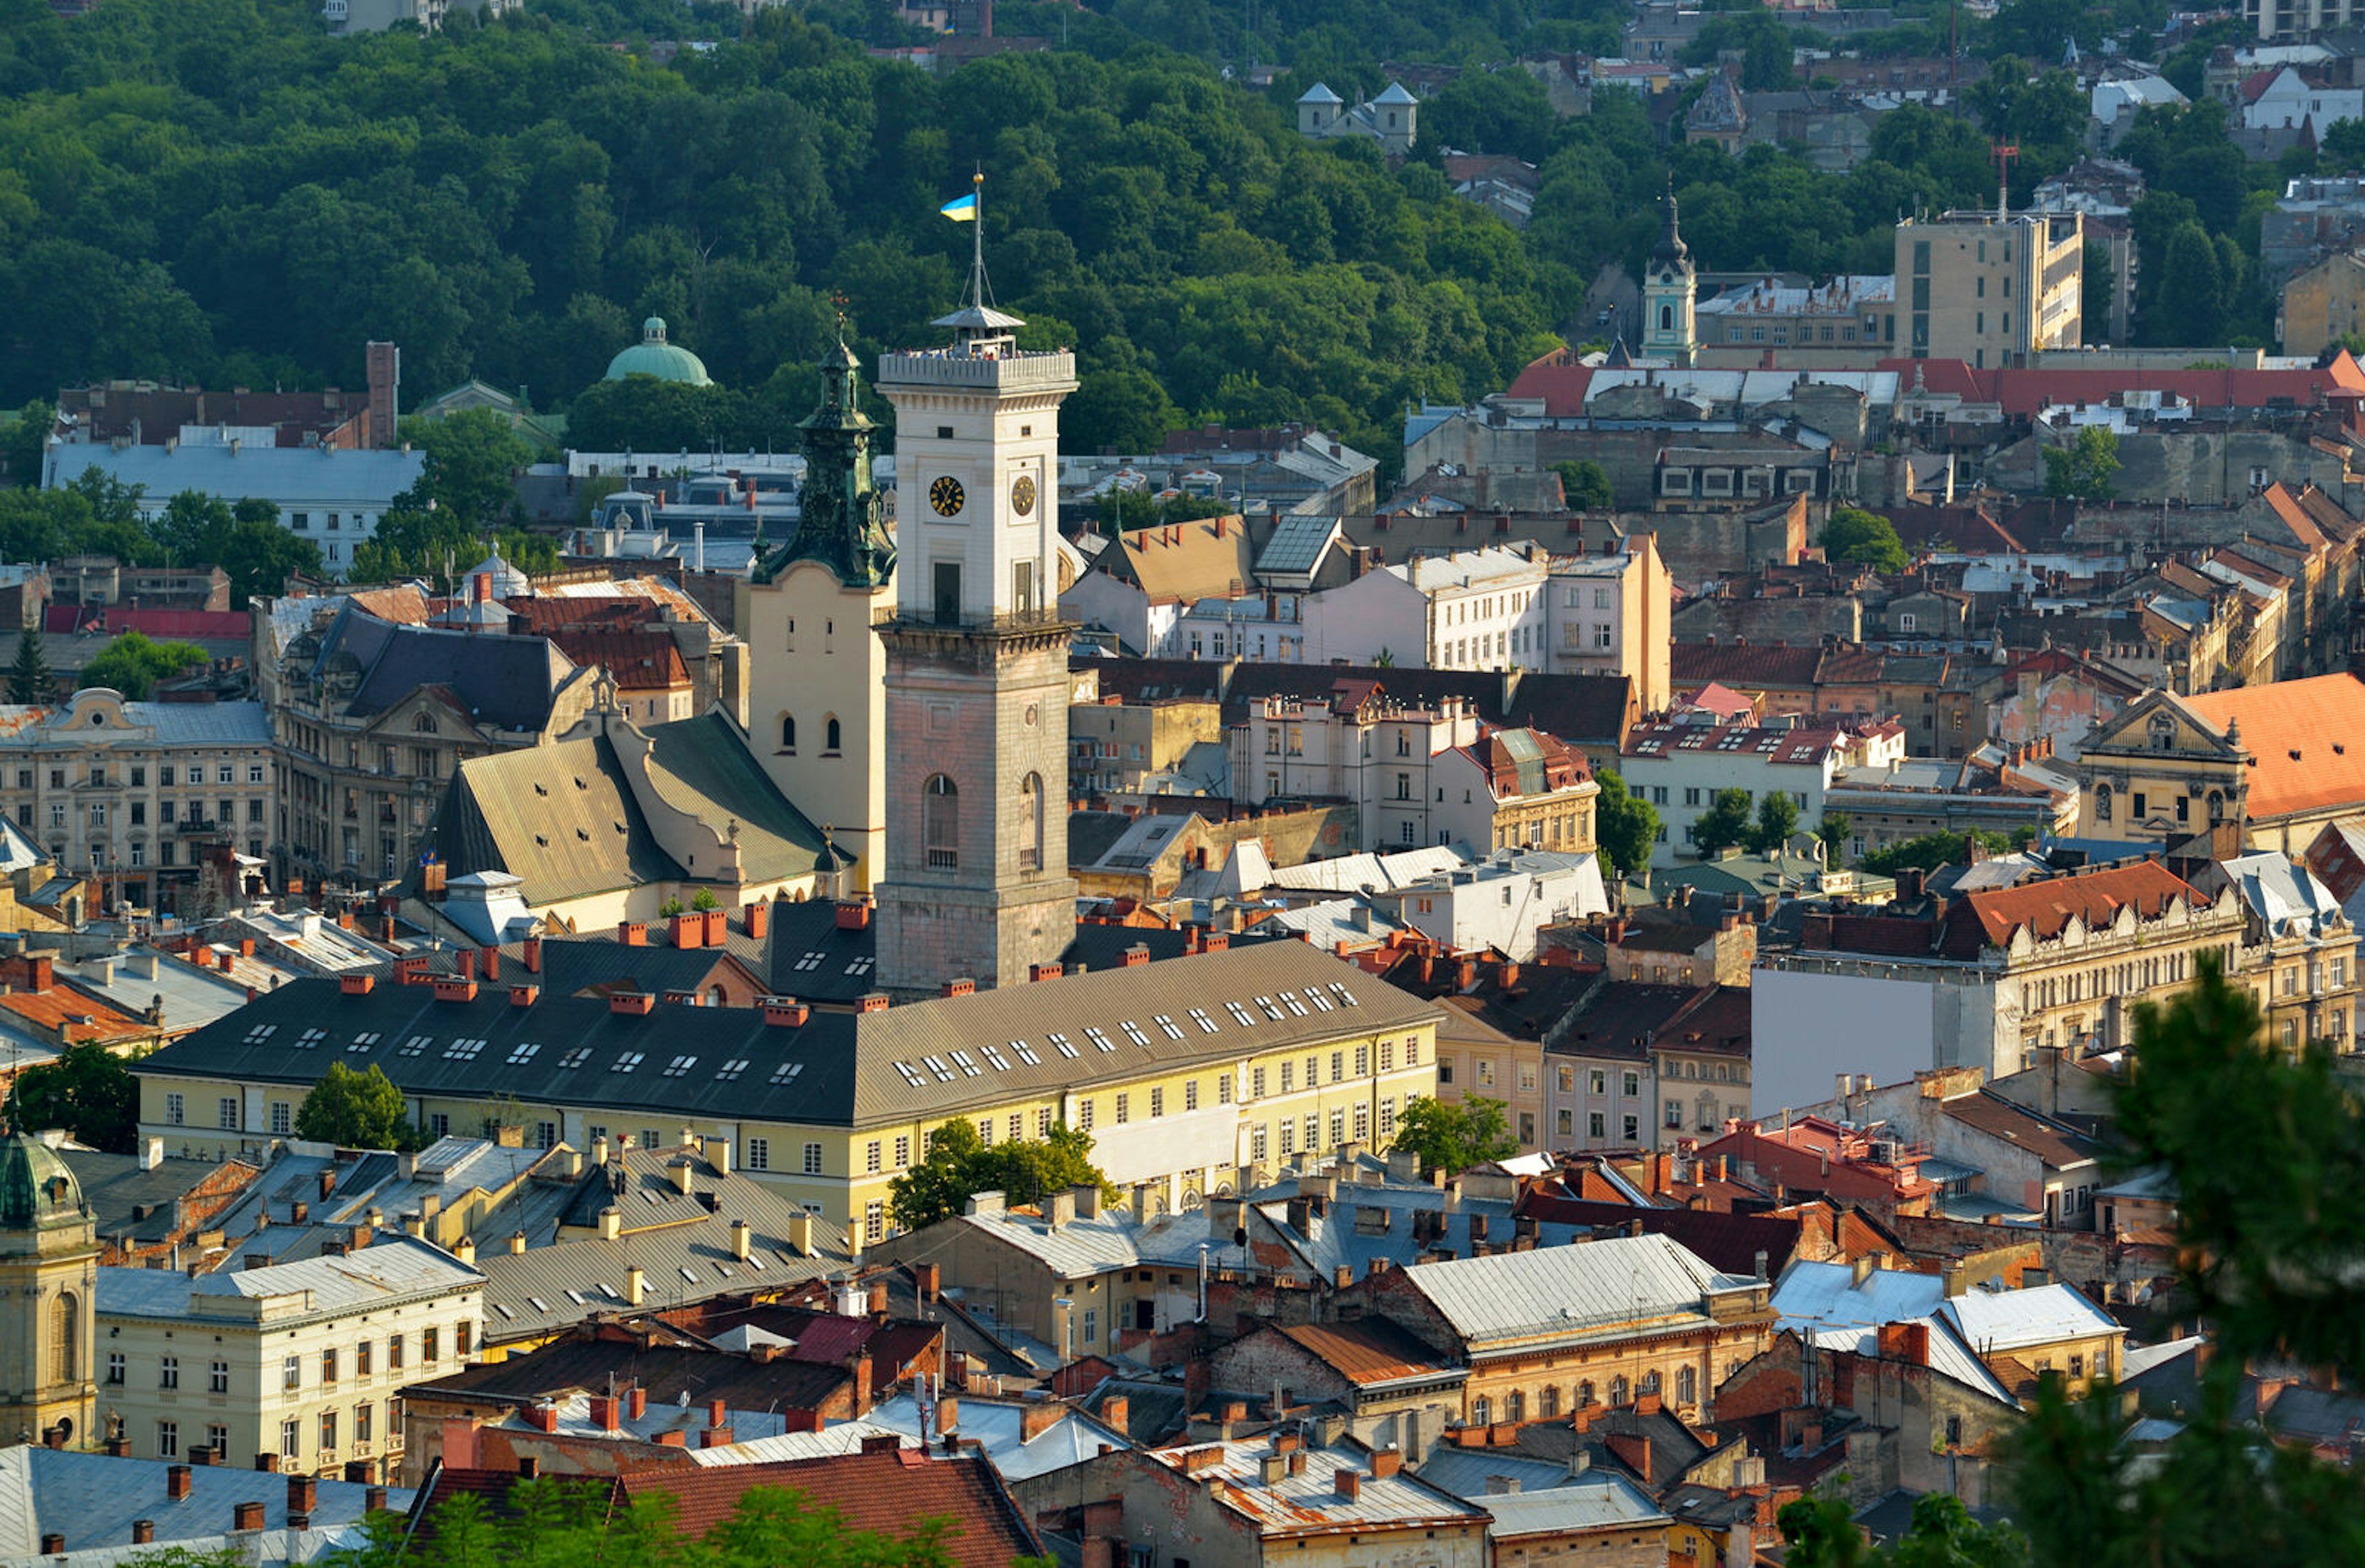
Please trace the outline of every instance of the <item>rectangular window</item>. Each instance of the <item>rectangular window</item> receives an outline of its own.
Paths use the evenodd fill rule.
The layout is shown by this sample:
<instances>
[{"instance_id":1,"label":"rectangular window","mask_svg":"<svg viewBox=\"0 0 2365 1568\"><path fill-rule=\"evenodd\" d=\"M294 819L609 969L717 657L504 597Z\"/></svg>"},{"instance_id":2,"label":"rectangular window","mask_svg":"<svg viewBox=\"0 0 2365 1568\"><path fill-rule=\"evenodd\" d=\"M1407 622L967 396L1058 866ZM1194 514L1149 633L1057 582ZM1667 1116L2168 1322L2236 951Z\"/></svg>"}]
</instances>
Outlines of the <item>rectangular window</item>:
<instances>
[{"instance_id":1,"label":"rectangular window","mask_svg":"<svg viewBox=\"0 0 2365 1568\"><path fill-rule=\"evenodd\" d=\"M288 1355L283 1361L283 1390L290 1392L299 1391L302 1386L302 1362L300 1355Z\"/></svg>"},{"instance_id":2,"label":"rectangular window","mask_svg":"<svg viewBox=\"0 0 2365 1568\"><path fill-rule=\"evenodd\" d=\"M768 1138L751 1137L745 1140L743 1164L748 1170L769 1170Z\"/></svg>"},{"instance_id":3,"label":"rectangular window","mask_svg":"<svg viewBox=\"0 0 2365 1568\"><path fill-rule=\"evenodd\" d=\"M1115 1095L1114 1123L1118 1126L1127 1125L1129 1121L1129 1092L1120 1092Z\"/></svg>"},{"instance_id":4,"label":"rectangular window","mask_svg":"<svg viewBox=\"0 0 2365 1568\"><path fill-rule=\"evenodd\" d=\"M168 1460L179 1459L180 1450L177 1422L163 1419L157 1424L158 1436L157 1450L159 1458Z\"/></svg>"},{"instance_id":5,"label":"rectangular window","mask_svg":"<svg viewBox=\"0 0 2365 1568\"><path fill-rule=\"evenodd\" d=\"M333 1410L319 1413L319 1450L323 1455L333 1453L337 1450L340 1423L339 1414Z\"/></svg>"},{"instance_id":6,"label":"rectangular window","mask_svg":"<svg viewBox=\"0 0 2365 1568\"><path fill-rule=\"evenodd\" d=\"M880 1173L882 1169L882 1146L880 1140L870 1140L866 1144L865 1158L865 1168L867 1173Z\"/></svg>"},{"instance_id":7,"label":"rectangular window","mask_svg":"<svg viewBox=\"0 0 2365 1568\"><path fill-rule=\"evenodd\" d=\"M331 1385L339 1381L339 1361L337 1349L332 1348L323 1349L320 1354L321 1369L321 1381L324 1385Z\"/></svg>"},{"instance_id":8,"label":"rectangular window","mask_svg":"<svg viewBox=\"0 0 2365 1568\"><path fill-rule=\"evenodd\" d=\"M165 1097L166 1104L166 1123L172 1126L183 1126L185 1122L185 1098L181 1092L168 1092Z\"/></svg>"},{"instance_id":9,"label":"rectangular window","mask_svg":"<svg viewBox=\"0 0 2365 1568\"><path fill-rule=\"evenodd\" d=\"M357 1343L355 1361L357 1376L365 1379L373 1374L374 1342L366 1338Z\"/></svg>"},{"instance_id":10,"label":"rectangular window","mask_svg":"<svg viewBox=\"0 0 2365 1568\"><path fill-rule=\"evenodd\" d=\"M164 1356L160 1359L160 1375L159 1387L163 1389L177 1389L179 1385L179 1363L177 1356Z\"/></svg>"},{"instance_id":11,"label":"rectangular window","mask_svg":"<svg viewBox=\"0 0 2365 1568\"><path fill-rule=\"evenodd\" d=\"M431 1364L436 1362L440 1356L439 1328L429 1327L420 1330L420 1350L422 1364Z\"/></svg>"},{"instance_id":12,"label":"rectangular window","mask_svg":"<svg viewBox=\"0 0 2365 1568\"><path fill-rule=\"evenodd\" d=\"M375 1429L375 1406L370 1402L364 1402L353 1407L353 1436L357 1446L370 1443L374 1440Z\"/></svg>"},{"instance_id":13,"label":"rectangular window","mask_svg":"<svg viewBox=\"0 0 2365 1568\"><path fill-rule=\"evenodd\" d=\"M289 1136L292 1130L292 1111L289 1103L282 1101L271 1102L270 1110L271 1131L275 1136L283 1137Z\"/></svg>"},{"instance_id":14,"label":"rectangular window","mask_svg":"<svg viewBox=\"0 0 2365 1568\"><path fill-rule=\"evenodd\" d=\"M809 1175L817 1175L823 1172L823 1146L820 1142L808 1142L804 1144L802 1153L802 1172Z\"/></svg>"},{"instance_id":15,"label":"rectangular window","mask_svg":"<svg viewBox=\"0 0 2365 1568\"><path fill-rule=\"evenodd\" d=\"M301 1428L299 1419L290 1418L283 1421L280 1435L280 1454L284 1460L299 1460L301 1456Z\"/></svg>"},{"instance_id":16,"label":"rectangular window","mask_svg":"<svg viewBox=\"0 0 2365 1568\"><path fill-rule=\"evenodd\" d=\"M405 1345L403 1334L397 1333L389 1336L387 1342L387 1361L389 1371L401 1371L405 1365Z\"/></svg>"},{"instance_id":17,"label":"rectangular window","mask_svg":"<svg viewBox=\"0 0 2365 1568\"><path fill-rule=\"evenodd\" d=\"M218 1106L219 1127L227 1130L237 1130L240 1126L240 1102L236 1097L226 1096L219 1098Z\"/></svg>"},{"instance_id":18,"label":"rectangular window","mask_svg":"<svg viewBox=\"0 0 2365 1568\"><path fill-rule=\"evenodd\" d=\"M230 1393L230 1363L225 1361L216 1360L211 1362L209 1372L209 1392L218 1394Z\"/></svg>"},{"instance_id":19,"label":"rectangular window","mask_svg":"<svg viewBox=\"0 0 2365 1568\"><path fill-rule=\"evenodd\" d=\"M884 1205L882 1201L873 1200L866 1203L864 1217L865 1241L869 1244L875 1244L884 1238L885 1229Z\"/></svg>"}]
</instances>

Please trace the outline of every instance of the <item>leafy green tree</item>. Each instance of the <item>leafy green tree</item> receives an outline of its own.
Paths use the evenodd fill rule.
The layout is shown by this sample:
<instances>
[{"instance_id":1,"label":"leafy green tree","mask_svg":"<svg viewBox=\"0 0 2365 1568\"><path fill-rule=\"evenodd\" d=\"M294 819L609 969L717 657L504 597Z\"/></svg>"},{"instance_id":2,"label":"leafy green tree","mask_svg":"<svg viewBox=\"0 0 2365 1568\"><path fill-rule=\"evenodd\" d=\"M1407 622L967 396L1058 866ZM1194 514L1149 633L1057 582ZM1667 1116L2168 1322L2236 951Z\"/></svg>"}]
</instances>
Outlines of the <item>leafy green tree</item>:
<instances>
[{"instance_id":1,"label":"leafy green tree","mask_svg":"<svg viewBox=\"0 0 2365 1568\"><path fill-rule=\"evenodd\" d=\"M20 634L9 678L9 701L18 704L34 704L47 702L51 696L52 678L42 653L38 633L28 626Z\"/></svg>"},{"instance_id":2,"label":"leafy green tree","mask_svg":"<svg viewBox=\"0 0 2365 1568\"><path fill-rule=\"evenodd\" d=\"M333 1061L308 1092L297 1113L295 1125L297 1137L353 1148L405 1151L420 1147L420 1135L409 1117L402 1092L375 1063L364 1073Z\"/></svg>"},{"instance_id":3,"label":"leafy green tree","mask_svg":"<svg viewBox=\"0 0 2365 1568\"><path fill-rule=\"evenodd\" d=\"M1824 847L1825 863L1833 869L1844 866L1852 826L1849 817L1844 812L1826 811L1816 830L1816 835Z\"/></svg>"},{"instance_id":4,"label":"leafy green tree","mask_svg":"<svg viewBox=\"0 0 2365 1568\"><path fill-rule=\"evenodd\" d=\"M1958 1496L1949 1493L1929 1493L1916 1499L1906 1534L1877 1551L1871 1547L1844 1497L1807 1497L1784 1506L1776 1520L1790 1548L1784 1559L1787 1568L2024 1568L2031 1561L2028 1540L2009 1524L1983 1525L1974 1520Z\"/></svg>"},{"instance_id":5,"label":"leafy green tree","mask_svg":"<svg viewBox=\"0 0 2365 1568\"><path fill-rule=\"evenodd\" d=\"M1014 1205L1035 1204L1048 1194L1077 1185L1093 1184L1114 1198L1114 1189L1089 1158L1093 1139L1088 1132L1059 1124L1045 1139L984 1144L970 1122L957 1118L934 1129L925 1159L890 1184L890 1213L899 1228L916 1229L961 1214L969 1198L979 1192L1001 1191L1006 1203Z\"/></svg>"},{"instance_id":6,"label":"leafy green tree","mask_svg":"<svg viewBox=\"0 0 2365 1568\"><path fill-rule=\"evenodd\" d=\"M156 682L207 664L206 650L194 644L177 641L155 642L137 631L119 633L84 666L79 678L83 687L107 687L120 692L127 700L145 700Z\"/></svg>"},{"instance_id":7,"label":"leafy green tree","mask_svg":"<svg viewBox=\"0 0 2365 1568\"><path fill-rule=\"evenodd\" d=\"M1860 564L1885 574L1902 572L1911 563L1911 556L1889 518L1853 507L1834 508L1820 541L1828 562Z\"/></svg>"},{"instance_id":8,"label":"leafy green tree","mask_svg":"<svg viewBox=\"0 0 2365 1568\"><path fill-rule=\"evenodd\" d=\"M121 1153L133 1149L138 1120L138 1082L122 1059L95 1043L85 1042L69 1046L55 1061L25 1069L14 1088L20 1124L30 1129L63 1128L75 1139L93 1148Z\"/></svg>"},{"instance_id":9,"label":"leafy green tree","mask_svg":"<svg viewBox=\"0 0 2365 1568\"><path fill-rule=\"evenodd\" d=\"M420 480L402 500L407 508L452 514L464 527L481 532L521 518L515 486L516 475L534 460L533 449L502 414L492 409L472 409L434 419L411 418L403 421L402 435L425 456Z\"/></svg>"},{"instance_id":10,"label":"leafy green tree","mask_svg":"<svg viewBox=\"0 0 2365 1568\"><path fill-rule=\"evenodd\" d=\"M2156 342L2198 347L2222 343L2225 340L2225 278L2221 257L2207 230L2197 221L2187 221L2169 237L2158 297L2147 319L2148 336Z\"/></svg>"},{"instance_id":11,"label":"leafy green tree","mask_svg":"<svg viewBox=\"0 0 2365 1568\"><path fill-rule=\"evenodd\" d=\"M1519 1152L1519 1139L1508 1131L1504 1103L1473 1096L1451 1103L1430 1096L1411 1100L1398 1118L1392 1148L1418 1155L1423 1170L1440 1170L1457 1173L1476 1165L1511 1158Z\"/></svg>"},{"instance_id":12,"label":"leafy green tree","mask_svg":"<svg viewBox=\"0 0 2365 1568\"><path fill-rule=\"evenodd\" d=\"M1631 876L1645 869L1651 862L1660 830L1660 817L1652 801L1629 790L1618 772L1604 768L1595 774L1598 789L1596 803L1597 843L1620 875Z\"/></svg>"},{"instance_id":13,"label":"leafy green tree","mask_svg":"<svg viewBox=\"0 0 2365 1568\"><path fill-rule=\"evenodd\" d=\"M1877 875L1892 875L1900 869L1915 868L1933 870L1953 864L1967 863L1973 844L1990 856L2010 852L2014 846L2013 841L2004 834L1985 830L1974 830L1968 834L1943 831L1887 845L1866 853L1858 861L1860 869Z\"/></svg>"},{"instance_id":14,"label":"leafy green tree","mask_svg":"<svg viewBox=\"0 0 2365 1568\"><path fill-rule=\"evenodd\" d=\"M54 420L54 406L43 399L34 398L24 405L13 420L0 425L0 478L16 487L32 487L39 486L45 440Z\"/></svg>"},{"instance_id":15,"label":"leafy green tree","mask_svg":"<svg viewBox=\"0 0 2365 1568\"><path fill-rule=\"evenodd\" d=\"M276 506L266 499L246 498L231 506L219 498L191 491L173 496L163 514L148 526L173 563L190 566L211 565L221 567L230 581L232 608L245 609L253 595L280 593L290 574L318 575L323 567L318 545L280 527Z\"/></svg>"},{"instance_id":16,"label":"leafy green tree","mask_svg":"<svg viewBox=\"0 0 2365 1568\"><path fill-rule=\"evenodd\" d=\"M1575 510L1605 510L1614 506L1614 494L1608 475L1599 463L1590 460L1575 460L1552 465L1552 469L1561 476L1566 506Z\"/></svg>"},{"instance_id":17,"label":"leafy green tree","mask_svg":"<svg viewBox=\"0 0 2365 1568\"><path fill-rule=\"evenodd\" d=\"M2114 494L2113 477L2121 467L2116 433L2106 426L2091 425L2083 427L2066 447L2046 447L2043 454L2046 470L2045 493L2053 497L2090 500L2107 500Z\"/></svg>"},{"instance_id":18,"label":"leafy green tree","mask_svg":"<svg viewBox=\"0 0 2365 1568\"><path fill-rule=\"evenodd\" d=\"M1745 842L1756 853L1769 855L1785 848L1797 830L1799 813L1796 800L1787 791L1774 788L1760 798L1754 820Z\"/></svg>"},{"instance_id":19,"label":"leafy green tree","mask_svg":"<svg viewBox=\"0 0 2365 1568\"><path fill-rule=\"evenodd\" d=\"M2084 343L2101 344L2109 341L2111 330L2111 304L2118 289L2118 274L2109 244L2090 241L2086 245L2081 286L2081 334Z\"/></svg>"},{"instance_id":20,"label":"leafy green tree","mask_svg":"<svg viewBox=\"0 0 2365 1568\"><path fill-rule=\"evenodd\" d=\"M2014 1515L2040 1562L2079 1562L2095 1568L2145 1568L2162 1563L2365 1561L2365 1515L2352 1474L2300 1446L2269 1441L2241 1398L2247 1372L2263 1360L2312 1368L2348 1387L2365 1368L2365 1320L2351 1308L2358 1238L2365 1234L2365 1109L2329 1042L2260 1050L2261 1010L2248 988L2227 983L2214 958L2200 959L2195 984L2166 1005L2136 1005L2132 1052L2142 1070L2109 1080L2122 1169L2162 1169L2177 1194L2178 1312L2206 1324L2213 1344L2178 1430L2155 1454L2140 1456L2124 1442L2122 1403L2105 1387L2073 1404L2050 1379L2002 1457Z\"/></svg>"},{"instance_id":21,"label":"leafy green tree","mask_svg":"<svg viewBox=\"0 0 2365 1568\"><path fill-rule=\"evenodd\" d=\"M1696 821L1692 834L1693 847L1702 857L1714 855L1721 850L1752 842L1754 831L1749 791L1737 787L1717 790L1711 797L1709 809Z\"/></svg>"}]
</instances>

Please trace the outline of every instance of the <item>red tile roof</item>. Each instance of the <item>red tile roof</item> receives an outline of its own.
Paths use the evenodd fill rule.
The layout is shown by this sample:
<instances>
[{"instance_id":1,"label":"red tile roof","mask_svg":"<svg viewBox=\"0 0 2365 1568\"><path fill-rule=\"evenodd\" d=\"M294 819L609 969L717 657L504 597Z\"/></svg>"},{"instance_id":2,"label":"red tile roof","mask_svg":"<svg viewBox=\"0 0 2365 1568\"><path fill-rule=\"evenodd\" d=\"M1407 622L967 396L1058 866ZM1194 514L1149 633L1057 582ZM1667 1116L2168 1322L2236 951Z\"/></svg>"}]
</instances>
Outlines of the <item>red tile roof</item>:
<instances>
[{"instance_id":1,"label":"red tile roof","mask_svg":"<svg viewBox=\"0 0 2365 1568\"><path fill-rule=\"evenodd\" d=\"M2202 893L2154 859L2126 862L2095 871L1969 894L1947 914L1950 924L1959 919L1975 924L1988 945L2004 946L2023 925L2038 939L2057 938L2074 914L2090 928L2107 926L2122 907L2132 906L2139 919L2157 919L2175 898L2197 906L2209 902Z\"/></svg>"},{"instance_id":2,"label":"red tile roof","mask_svg":"<svg viewBox=\"0 0 2365 1568\"><path fill-rule=\"evenodd\" d=\"M1357 1385L1373 1385L1453 1370L1426 1345L1403 1329L1385 1320L1369 1319L1351 1323L1283 1327L1278 1331Z\"/></svg>"},{"instance_id":3,"label":"red tile roof","mask_svg":"<svg viewBox=\"0 0 2365 1568\"><path fill-rule=\"evenodd\" d=\"M1541 398L1546 415L1554 418L1575 417L1583 413L1593 368L1575 363L1570 352L1563 348L1530 363L1512 383L1505 396L1517 399Z\"/></svg>"},{"instance_id":4,"label":"red tile roof","mask_svg":"<svg viewBox=\"0 0 2365 1568\"><path fill-rule=\"evenodd\" d=\"M613 677L620 691L668 690L689 687L690 677L671 637L664 633L640 632L560 630L549 633L551 642L577 666L603 666Z\"/></svg>"},{"instance_id":5,"label":"red tile roof","mask_svg":"<svg viewBox=\"0 0 2365 1568\"><path fill-rule=\"evenodd\" d=\"M2255 820L2365 801L2365 684L2350 674L2340 674L2225 690L2182 699L2185 708L2221 734L2238 722L2241 744L2256 760L2247 789L2247 813Z\"/></svg>"},{"instance_id":6,"label":"red tile roof","mask_svg":"<svg viewBox=\"0 0 2365 1568\"><path fill-rule=\"evenodd\" d=\"M116 635L134 630L155 639L226 641L246 639L252 633L249 612L163 609L142 609L125 606L52 605L44 611L43 631L55 634L98 631Z\"/></svg>"},{"instance_id":7,"label":"red tile roof","mask_svg":"<svg viewBox=\"0 0 2365 1568\"><path fill-rule=\"evenodd\" d=\"M1679 687L1716 681L1741 692L1771 688L1785 689L1812 689L1822 654L1820 645L1750 644L1718 645L1677 642L1671 648L1671 678Z\"/></svg>"},{"instance_id":8,"label":"red tile roof","mask_svg":"<svg viewBox=\"0 0 2365 1568\"><path fill-rule=\"evenodd\" d=\"M2048 406L2104 403L2130 390L2173 392L2202 410L2265 408L2281 399L2301 408L2365 398L2365 372L2344 352L2329 366L2260 370L2173 370L2036 368L1975 370L1956 361L1896 359L1882 361L1878 368L1896 371L1909 386L1918 367L1928 391L1958 395L1970 401L1999 404L2007 417L2031 418Z\"/></svg>"}]
</instances>

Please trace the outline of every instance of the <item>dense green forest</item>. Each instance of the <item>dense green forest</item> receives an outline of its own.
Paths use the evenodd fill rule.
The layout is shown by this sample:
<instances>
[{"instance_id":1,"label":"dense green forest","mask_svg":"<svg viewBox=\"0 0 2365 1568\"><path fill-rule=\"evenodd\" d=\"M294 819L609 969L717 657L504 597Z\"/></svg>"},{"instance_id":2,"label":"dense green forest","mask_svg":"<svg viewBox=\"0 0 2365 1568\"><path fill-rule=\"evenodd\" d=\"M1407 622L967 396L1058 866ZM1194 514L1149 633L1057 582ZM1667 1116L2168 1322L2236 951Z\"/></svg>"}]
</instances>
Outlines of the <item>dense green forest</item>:
<instances>
[{"instance_id":1,"label":"dense green forest","mask_svg":"<svg viewBox=\"0 0 2365 1568\"><path fill-rule=\"evenodd\" d=\"M741 21L734 8L651 0L532 0L524 15L427 36L327 37L309 0L106 0L89 15L60 21L40 0L0 0L0 408L86 379L140 375L213 386L356 386L366 340L400 343L409 402L476 375L644 446L788 443L843 295L860 349L918 342L959 292L969 232L935 210L983 168L990 262L1002 303L1029 317L1032 342L1076 346L1085 376L1062 421L1075 449L1151 446L1171 422L1314 420L1393 464L1406 403L1483 396L1583 316L1586 288L1607 261L1639 262L1671 177L1696 258L1713 270L1886 271L1900 214L1994 198L1987 136L2008 128L2023 145L2015 197L2077 156L2085 105L2070 78L2005 62L1956 117L1911 106L1880 119L1868 162L1835 176L1781 151L1663 145L1641 100L1604 90L1586 118L1558 118L1513 51L1613 46L1625 6L1606 0L1472 5L1454 0L1271 0L1250 14L1188 0L1109 0L1104 10L1007 3L997 30L1067 38L1066 51L1000 56L939 77L867 51L913 36L876 0L826 0ZM2155 117L2127 144L2158 187L2136 218L2152 341L2214 343L2265 331L2271 311L2254 278L2259 203L2286 169L2244 165L2210 106ZM1463 62L1465 73L1429 94L1419 152L1394 168L1365 144L1300 140L1290 104L1318 75L1349 94L1378 85L1390 58ZM1543 194L1524 234L1452 196L1438 162L1447 145L1537 162ZM704 358L719 386L703 394L588 388L650 314ZM1789 33L1755 9L1720 18L1696 51L1789 80ZM1984 50L2043 31L2057 0L2020 0L1970 40ZM1234 84L1231 64L1282 50L1290 66L1266 92ZM655 51L645 39L667 32L723 37L718 48ZM1927 46L1929 20L1907 20L1897 46Z\"/></svg>"}]
</instances>

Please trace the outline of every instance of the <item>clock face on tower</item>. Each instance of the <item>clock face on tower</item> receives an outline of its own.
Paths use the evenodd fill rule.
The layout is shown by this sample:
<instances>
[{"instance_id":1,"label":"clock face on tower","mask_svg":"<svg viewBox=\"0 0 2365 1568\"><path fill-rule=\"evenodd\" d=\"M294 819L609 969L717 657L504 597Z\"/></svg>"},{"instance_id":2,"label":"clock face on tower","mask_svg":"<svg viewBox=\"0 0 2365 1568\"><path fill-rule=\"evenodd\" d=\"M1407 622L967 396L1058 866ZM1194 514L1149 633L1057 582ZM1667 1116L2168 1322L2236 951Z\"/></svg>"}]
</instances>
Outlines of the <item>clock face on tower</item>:
<instances>
[{"instance_id":1,"label":"clock face on tower","mask_svg":"<svg viewBox=\"0 0 2365 1568\"><path fill-rule=\"evenodd\" d=\"M928 495L930 505L938 515L948 518L958 515L961 511L965 502L965 493L960 482L949 476L942 476L934 480L929 488Z\"/></svg>"},{"instance_id":2,"label":"clock face on tower","mask_svg":"<svg viewBox=\"0 0 2365 1568\"><path fill-rule=\"evenodd\" d=\"M1015 512L1022 517L1031 515L1037 498L1037 483L1031 476L1021 476L1015 480L1011 492L1011 503Z\"/></svg>"}]
</instances>

